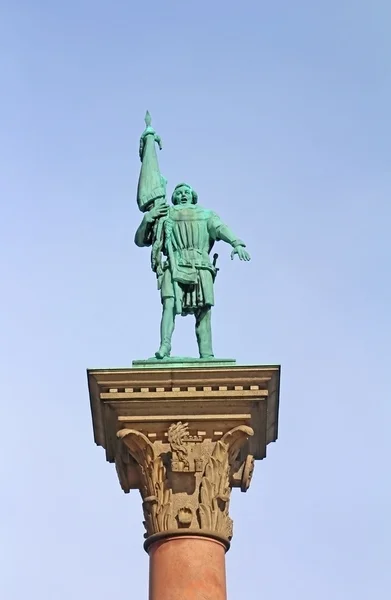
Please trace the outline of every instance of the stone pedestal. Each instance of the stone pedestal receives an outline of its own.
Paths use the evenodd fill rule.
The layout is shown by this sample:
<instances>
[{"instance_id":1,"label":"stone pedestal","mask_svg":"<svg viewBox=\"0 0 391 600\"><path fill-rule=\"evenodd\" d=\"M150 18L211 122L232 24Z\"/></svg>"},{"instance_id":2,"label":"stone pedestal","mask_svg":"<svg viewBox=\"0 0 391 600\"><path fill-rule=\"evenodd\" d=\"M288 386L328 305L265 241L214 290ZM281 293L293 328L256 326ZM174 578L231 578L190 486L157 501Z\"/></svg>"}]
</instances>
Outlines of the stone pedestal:
<instances>
[{"instance_id":1,"label":"stone pedestal","mask_svg":"<svg viewBox=\"0 0 391 600\"><path fill-rule=\"evenodd\" d=\"M226 596L224 554L229 547L233 532L233 524L229 514L230 489L237 487L246 493L251 481L255 460L265 458L267 444L277 439L277 430L280 370L278 366L201 365L188 363L183 366L157 365L141 362L132 369L89 370L88 375L95 442L105 448L107 461L115 463L122 490L127 493L134 488L141 492L145 531L144 547L151 556L150 600L184 598L224 600ZM165 597L167 585L172 591Z\"/></svg>"}]
</instances>

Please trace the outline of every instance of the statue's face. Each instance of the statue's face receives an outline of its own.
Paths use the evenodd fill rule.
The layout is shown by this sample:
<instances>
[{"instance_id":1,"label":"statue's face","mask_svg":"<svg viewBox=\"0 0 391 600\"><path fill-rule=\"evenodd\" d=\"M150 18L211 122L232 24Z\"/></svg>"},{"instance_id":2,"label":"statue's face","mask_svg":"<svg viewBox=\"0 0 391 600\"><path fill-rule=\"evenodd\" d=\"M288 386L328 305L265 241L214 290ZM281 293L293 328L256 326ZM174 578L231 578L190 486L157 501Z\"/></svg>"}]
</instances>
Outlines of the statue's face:
<instances>
[{"instance_id":1,"label":"statue's face","mask_svg":"<svg viewBox=\"0 0 391 600\"><path fill-rule=\"evenodd\" d=\"M190 205L193 203L192 192L191 188L188 186L184 185L177 188L174 196L176 205Z\"/></svg>"}]
</instances>

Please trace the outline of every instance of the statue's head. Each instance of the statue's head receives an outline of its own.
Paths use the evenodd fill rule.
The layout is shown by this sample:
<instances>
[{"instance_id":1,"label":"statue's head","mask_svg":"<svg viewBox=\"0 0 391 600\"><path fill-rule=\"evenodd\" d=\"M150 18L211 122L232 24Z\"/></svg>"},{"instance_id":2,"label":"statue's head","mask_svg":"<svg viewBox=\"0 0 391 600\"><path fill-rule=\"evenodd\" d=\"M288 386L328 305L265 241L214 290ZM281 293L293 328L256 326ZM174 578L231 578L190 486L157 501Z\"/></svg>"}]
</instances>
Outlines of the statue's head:
<instances>
[{"instance_id":1,"label":"statue's head","mask_svg":"<svg viewBox=\"0 0 391 600\"><path fill-rule=\"evenodd\" d=\"M192 187L185 183L181 183L176 186L173 192L171 200L174 205L187 205L196 204L198 200L198 194L194 191Z\"/></svg>"}]
</instances>

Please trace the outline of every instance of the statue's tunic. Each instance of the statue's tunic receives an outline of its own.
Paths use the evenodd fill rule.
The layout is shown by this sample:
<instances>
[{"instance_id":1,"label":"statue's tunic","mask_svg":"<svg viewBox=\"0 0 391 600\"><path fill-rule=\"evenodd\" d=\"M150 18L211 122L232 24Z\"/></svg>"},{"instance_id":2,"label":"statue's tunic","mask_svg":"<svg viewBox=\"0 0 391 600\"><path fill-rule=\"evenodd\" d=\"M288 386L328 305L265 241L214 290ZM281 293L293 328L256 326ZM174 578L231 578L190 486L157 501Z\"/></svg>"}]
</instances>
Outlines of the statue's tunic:
<instances>
[{"instance_id":1,"label":"statue's tunic","mask_svg":"<svg viewBox=\"0 0 391 600\"><path fill-rule=\"evenodd\" d=\"M215 213L197 205L183 206L179 205L170 207L168 216L155 225L154 233L151 226L144 230L143 245L152 245L152 264L158 274L158 284L161 291L162 301L167 298L176 298L176 313L187 314L193 314L204 307L214 306L214 297L213 284L217 269L211 263L209 255L215 241L222 240L228 242L234 247L239 244L244 245L242 241L237 239L234 235ZM163 263L160 259L161 252L167 258Z\"/></svg>"}]
</instances>

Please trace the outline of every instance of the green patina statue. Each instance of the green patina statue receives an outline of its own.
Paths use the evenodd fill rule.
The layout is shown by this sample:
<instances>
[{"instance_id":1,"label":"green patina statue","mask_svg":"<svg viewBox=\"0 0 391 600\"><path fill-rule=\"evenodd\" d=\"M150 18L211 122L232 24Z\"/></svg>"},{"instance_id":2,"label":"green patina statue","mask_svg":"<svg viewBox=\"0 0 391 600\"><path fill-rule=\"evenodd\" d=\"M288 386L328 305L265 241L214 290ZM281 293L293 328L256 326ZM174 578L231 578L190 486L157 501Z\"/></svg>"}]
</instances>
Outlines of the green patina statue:
<instances>
[{"instance_id":1,"label":"green patina statue","mask_svg":"<svg viewBox=\"0 0 391 600\"><path fill-rule=\"evenodd\" d=\"M135 235L135 242L138 247L151 246L151 267L156 274L163 308L160 335L160 346L155 355L158 360L170 357L172 336L174 329L176 315L194 314L195 318L195 328L200 358L205 359L213 359L211 324L211 308L214 304L214 281L218 270L216 266L216 253L211 263L210 254L215 242L221 240L227 242L233 247L231 258L237 254L240 260L249 261L250 257L243 242L223 223L216 213L198 205L198 195L190 185L183 183L176 186L171 198L172 206L166 203L166 181L160 172L157 159L155 143L161 148L161 140L152 127L148 111L145 118L146 128L141 137L140 150L141 167L137 195L137 200L140 210L145 213L142 221Z\"/></svg>"}]
</instances>

